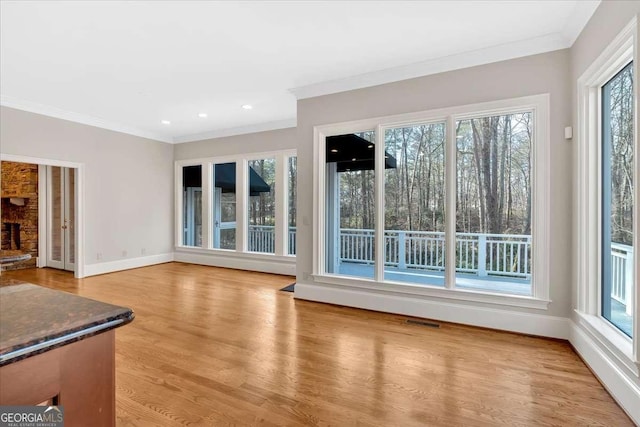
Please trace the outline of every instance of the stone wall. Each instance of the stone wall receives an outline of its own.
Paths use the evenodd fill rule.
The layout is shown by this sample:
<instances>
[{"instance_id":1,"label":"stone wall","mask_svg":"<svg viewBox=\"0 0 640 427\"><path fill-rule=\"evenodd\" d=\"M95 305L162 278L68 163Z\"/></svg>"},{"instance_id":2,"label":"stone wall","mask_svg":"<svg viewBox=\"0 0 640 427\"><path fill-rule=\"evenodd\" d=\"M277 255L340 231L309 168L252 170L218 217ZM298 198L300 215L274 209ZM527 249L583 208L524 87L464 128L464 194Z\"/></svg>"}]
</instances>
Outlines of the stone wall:
<instances>
[{"instance_id":1,"label":"stone wall","mask_svg":"<svg viewBox=\"0 0 640 427\"><path fill-rule=\"evenodd\" d=\"M18 269L35 267L38 254L38 165L21 163L2 161L0 165L1 209L0 217L1 235L1 250L16 250L14 235L9 241L9 224L19 224L20 230L20 251L31 254L31 260L7 267L7 269ZM20 206L10 203L10 197L25 197L24 206ZM12 235L16 226L12 225Z\"/></svg>"}]
</instances>

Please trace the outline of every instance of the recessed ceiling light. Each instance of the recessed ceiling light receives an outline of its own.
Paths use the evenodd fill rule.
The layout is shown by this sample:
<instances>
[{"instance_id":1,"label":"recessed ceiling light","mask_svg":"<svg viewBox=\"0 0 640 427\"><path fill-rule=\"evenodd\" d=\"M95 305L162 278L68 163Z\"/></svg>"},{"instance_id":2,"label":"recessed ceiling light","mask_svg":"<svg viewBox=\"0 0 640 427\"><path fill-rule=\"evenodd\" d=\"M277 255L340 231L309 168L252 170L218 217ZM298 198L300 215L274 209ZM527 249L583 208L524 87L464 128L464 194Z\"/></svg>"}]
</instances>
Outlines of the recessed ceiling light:
<instances>
[{"instance_id":1,"label":"recessed ceiling light","mask_svg":"<svg viewBox=\"0 0 640 427\"><path fill-rule=\"evenodd\" d=\"M169 125L172 123L168 120L162 120L161 123L165 125Z\"/></svg>"},{"instance_id":2,"label":"recessed ceiling light","mask_svg":"<svg viewBox=\"0 0 640 427\"><path fill-rule=\"evenodd\" d=\"M338 149L334 149L336 148L329 150L333 153L337 153L338 151Z\"/></svg>"},{"instance_id":3,"label":"recessed ceiling light","mask_svg":"<svg viewBox=\"0 0 640 427\"><path fill-rule=\"evenodd\" d=\"M246 104L242 105L242 108L246 110L250 110L254 107L253 106L249 104Z\"/></svg>"},{"instance_id":4,"label":"recessed ceiling light","mask_svg":"<svg viewBox=\"0 0 640 427\"><path fill-rule=\"evenodd\" d=\"M198 117L203 118L207 118L208 114L207 116L207 113L200 113L199 112Z\"/></svg>"},{"instance_id":5,"label":"recessed ceiling light","mask_svg":"<svg viewBox=\"0 0 640 427\"><path fill-rule=\"evenodd\" d=\"M356 158L352 158L352 161L356 161L357 159Z\"/></svg>"}]
</instances>

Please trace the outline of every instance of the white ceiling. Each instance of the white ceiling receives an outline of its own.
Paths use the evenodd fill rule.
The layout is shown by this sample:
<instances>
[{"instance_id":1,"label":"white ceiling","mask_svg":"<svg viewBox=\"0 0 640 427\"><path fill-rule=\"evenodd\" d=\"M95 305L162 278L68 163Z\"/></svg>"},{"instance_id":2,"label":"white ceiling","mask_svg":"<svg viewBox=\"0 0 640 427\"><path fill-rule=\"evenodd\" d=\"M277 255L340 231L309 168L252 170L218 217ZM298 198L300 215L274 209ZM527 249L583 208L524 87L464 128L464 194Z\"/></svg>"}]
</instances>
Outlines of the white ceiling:
<instances>
[{"instance_id":1,"label":"white ceiling","mask_svg":"<svg viewBox=\"0 0 640 427\"><path fill-rule=\"evenodd\" d=\"M463 67L568 47L578 35L598 5L599 1L473 1L375 2L361 1L343 2L215 2L165 1L115 2L45 1L0 3L0 86L1 104L169 142L177 142L295 125L296 99L357 88ZM253 110L242 110L242 104L253 104ZM170 120L172 125L162 125L161 120ZM209 114L207 118L197 117L202 112Z\"/></svg>"}]
</instances>

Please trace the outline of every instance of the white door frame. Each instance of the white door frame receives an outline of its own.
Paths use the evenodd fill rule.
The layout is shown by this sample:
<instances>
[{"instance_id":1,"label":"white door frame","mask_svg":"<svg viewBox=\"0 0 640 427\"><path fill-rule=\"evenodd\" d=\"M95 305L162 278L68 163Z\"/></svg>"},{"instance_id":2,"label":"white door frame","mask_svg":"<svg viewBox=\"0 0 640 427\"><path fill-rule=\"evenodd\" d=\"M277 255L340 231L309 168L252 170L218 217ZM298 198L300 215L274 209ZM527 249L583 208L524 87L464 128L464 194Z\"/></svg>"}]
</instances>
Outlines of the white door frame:
<instances>
[{"instance_id":1,"label":"white door frame","mask_svg":"<svg viewBox=\"0 0 640 427\"><path fill-rule=\"evenodd\" d=\"M45 238L47 241L47 246L43 246L38 258L43 257L42 261L38 263L41 266L46 266L69 271L75 271L76 266L75 262L71 262L70 239L72 226L75 231L75 218L70 218L71 199L75 201L75 194L69 194L71 178L73 176L75 184L75 168L39 165L45 172L42 177L46 184L46 204L43 204L46 220ZM53 230L60 227L62 229L59 242L61 251L59 260L54 260L52 256L54 243L51 238ZM58 167L60 171L59 182L59 190L60 194L55 194L53 186L54 184L52 176L54 167ZM54 223L55 213L54 209L58 210L60 223ZM53 201L56 196L60 197L60 205L56 207Z\"/></svg>"},{"instance_id":2,"label":"white door frame","mask_svg":"<svg viewBox=\"0 0 640 427\"><path fill-rule=\"evenodd\" d=\"M85 266L84 245L85 234L84 223L84 199L85 167L84 163L79 163L53 159L48 159L33 157L0 153L0 160L25 163L35 164L39 165L39 215L38 240L39 251L38 262L38 267L44 267L46 263L46 256L42 256L42 247L46 251L47 245L46 232L46 190L46 180L41 180L40 178L47 175L40 172L46 169L41 166L54 166L72 168L76 169L75 184L75 199L76 203L75 210L75 270L74 277L83 279Z\"/></svg>"},{"instance_id":3,"label":"white door frame","mask_svg":"<svg viewBox=\"0 0 640 427\"><path fill-rule=\"evenodd\" d=\"M59 187L58 192L61 194L54 194L54 188L53 171L52 166L44 166L45 174L43 178L47 181L46 194L46 203L42 205L39 206L39 213L41 210L40 206L44 209L46 217L46 237L47 245L39 248L39 258L42 258L41 265L58 269L65 269L66 243L66 230L60 232L59 242L54 242L53 235L54 228L62 227L62 221L66 216L65 208L66 204L65 195L65 174L68 169L59 167L60 174L56 180ZM54 245L60 244L60 260L53 259ZM60 204L56 208L53 201L56 196L60 197ZM57 212L59 219L59 223L53 223Z\"/></svg>"},{"instance_id":4,"label":"white door frame","mask_svg":"<svg viewBox=\"0 0 640 427\"><path fill-rule=\"evenodd\" d=\"M70 218L71 202L72 200L75 209L75 194L70 194L70 187L71 177L73 177L74 189L75 187L75 178L76 168L63 168L64 176L63 180L64 184L64 193L63 197L64 203L64 218L70 219L70 221L66 221L64 232L64 253L63 257L64 261L64 269L66 270L75 271L76 265L74 257L74 262L69 261L72 259L69 241L70 241L71 229L75 230L75 218Z\"/></svg>"}]
</instances>

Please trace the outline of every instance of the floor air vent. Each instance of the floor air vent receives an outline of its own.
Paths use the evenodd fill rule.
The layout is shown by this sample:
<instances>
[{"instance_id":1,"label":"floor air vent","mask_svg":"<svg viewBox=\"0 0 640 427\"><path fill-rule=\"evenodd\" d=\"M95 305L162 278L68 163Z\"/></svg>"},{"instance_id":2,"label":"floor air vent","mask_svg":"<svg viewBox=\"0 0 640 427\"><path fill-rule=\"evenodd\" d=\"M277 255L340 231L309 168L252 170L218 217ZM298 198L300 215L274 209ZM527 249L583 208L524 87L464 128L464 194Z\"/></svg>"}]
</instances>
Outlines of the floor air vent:
<instances>
[{"instance_id":1,"label":"floor air vent","mask_svg":"<svg viewBox=\"0 0 640 427\"><path fill-rule=\"evenodd\" d=\"M434 322L421 320L411 319L407 319L406 322L408 324L423 326L434 328L440 328L440 324Z\"/></svg>"}]
</instances>

